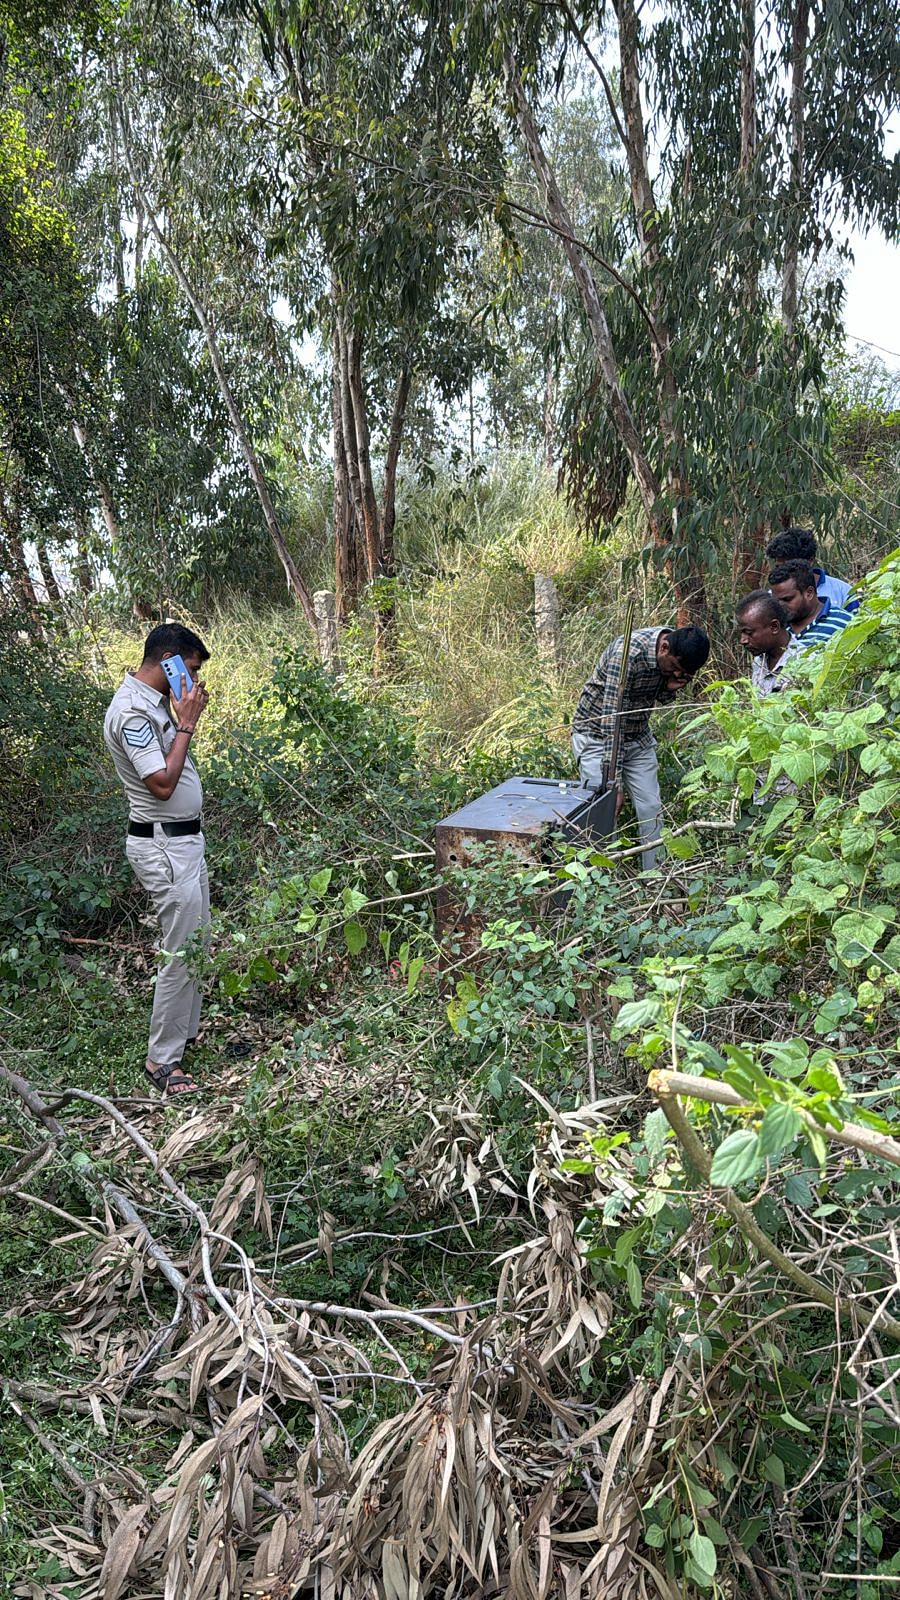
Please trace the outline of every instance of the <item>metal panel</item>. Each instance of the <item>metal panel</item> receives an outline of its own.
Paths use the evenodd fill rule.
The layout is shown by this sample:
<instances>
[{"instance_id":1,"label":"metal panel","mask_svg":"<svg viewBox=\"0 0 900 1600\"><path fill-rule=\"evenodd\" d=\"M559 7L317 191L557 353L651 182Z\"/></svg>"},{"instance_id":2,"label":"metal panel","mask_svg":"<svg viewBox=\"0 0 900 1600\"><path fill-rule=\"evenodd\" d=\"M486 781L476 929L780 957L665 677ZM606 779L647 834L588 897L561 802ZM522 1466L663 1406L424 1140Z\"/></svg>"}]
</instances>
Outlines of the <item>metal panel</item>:
<instances>
[{"instance_id":1,"label":"metal panel","mask_svg":"<svg viewBox=\"0 0 900 1600\"><path fill-rule=\"evenodd\" d=\"M615 823L615 790L600 794L578 781L513 776L442 820L435 829L435 862L439 873L451 867L463 867L471 862L470 845L476 842L493 842L499 849L511 849L526 862L535 860L537 843L547 832L560 831L574 839L589 843L612 834ZM459 916L446 888L438 890L436 917L438 937L444 936L455 929L463 936L471 928L470 919Z\"/></svg>"}]
</instances>

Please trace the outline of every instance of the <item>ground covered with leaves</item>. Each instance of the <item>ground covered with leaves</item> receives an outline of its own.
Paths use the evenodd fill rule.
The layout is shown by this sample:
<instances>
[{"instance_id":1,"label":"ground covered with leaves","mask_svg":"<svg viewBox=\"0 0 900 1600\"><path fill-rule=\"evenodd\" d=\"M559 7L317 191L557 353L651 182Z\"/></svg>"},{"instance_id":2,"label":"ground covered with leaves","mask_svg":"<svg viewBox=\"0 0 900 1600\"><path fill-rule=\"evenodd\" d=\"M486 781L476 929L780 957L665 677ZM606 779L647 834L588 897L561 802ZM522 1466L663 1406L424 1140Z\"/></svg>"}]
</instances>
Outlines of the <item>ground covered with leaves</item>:
<instances>
[{"instance_id":1,"label":"ground covered with leaves","mask_svg":"<svg viewBox=\"0 0 900 1600\"><path fill-rule=\"evenodd\" d=\"M473 918L474 936L438 947L432 929L434 820L509 771L563 759L542 747L436 765L417 726L390 703L335 687L301 652L285 653L272 679L207 728L201 752L217 913L205 1029L191 1063L204 1087L198 1100L168 1106L148 1097L141 1074L153 931L121 852L121 807L95 738L103 693L62 657L41 703L66 740L35 737L31 707L2 748L36 820L11 843L2 883L2 1089L4 1582L9 1592L80 1600L307 1594L399 1600L412 1596L607 1597L889 1595L900 1571L898 1496L900 1261L896 1236L898 967L900 747L896 734L900 567L890 562L873 578L860 619L812 662L795 691L758 707L739 684L710 689L682 718L676 760L691 769L671 821L668 866L659 877L638 877L627 834L609 852L558 842L530 865L490 854L446 887Z\"/></svg>"}]
</instances>

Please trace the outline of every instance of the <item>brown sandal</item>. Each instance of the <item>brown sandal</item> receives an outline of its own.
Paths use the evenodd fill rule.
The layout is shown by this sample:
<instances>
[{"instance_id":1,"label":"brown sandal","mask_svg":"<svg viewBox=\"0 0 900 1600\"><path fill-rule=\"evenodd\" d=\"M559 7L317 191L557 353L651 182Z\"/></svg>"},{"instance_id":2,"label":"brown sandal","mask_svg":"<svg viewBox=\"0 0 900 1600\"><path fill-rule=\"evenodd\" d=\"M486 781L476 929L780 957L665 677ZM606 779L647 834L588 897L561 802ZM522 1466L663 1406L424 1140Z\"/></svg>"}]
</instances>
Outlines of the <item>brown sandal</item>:
<instances>
[{"instance_id":1,"label":"brown sandal","mask_svg":"<svg viewBox=\"0 0 900 1600\"><path fill-rule=\"evenodd\" d=\"M163 1096L177 1097L199 1092L199 1087L189 1072L184 1071L180 1063L157 1066L154 1070L145 1065L145 1073L150 1082L158 1089Z\"/></svg>"}]
</instances>

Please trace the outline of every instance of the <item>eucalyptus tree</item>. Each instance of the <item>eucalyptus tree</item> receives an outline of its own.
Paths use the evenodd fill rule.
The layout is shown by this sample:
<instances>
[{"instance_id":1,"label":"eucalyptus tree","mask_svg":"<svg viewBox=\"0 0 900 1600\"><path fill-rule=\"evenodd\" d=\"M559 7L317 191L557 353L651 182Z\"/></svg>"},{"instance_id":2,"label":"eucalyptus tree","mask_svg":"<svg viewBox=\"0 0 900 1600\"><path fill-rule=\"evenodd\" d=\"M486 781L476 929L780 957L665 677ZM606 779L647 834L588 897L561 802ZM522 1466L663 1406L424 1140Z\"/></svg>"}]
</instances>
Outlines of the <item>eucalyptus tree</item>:
<instances>
[{"instance_id":1,"label":"eucalyptus tree","mask_svg":"<svg viewBox=\"0 0 900 1600\"><path fill-rule=\"evenodd\" d=\"M457 23L473 56L490 61L511 100L518 128L542 189L545 217L560 237L581 298L588 345L580 402L571 407L570 480L589 509L629 475L637 485L656 556L671 573L683 615L705 615L705 575L728 548L738 569L744 562L736 544L785 503L806 513L817 510L816 484L829 471L821 353L839 329L841 284L827 277L813 295L803 293L802 266L837 239L844 224L896 226L900 164L885 155L883 125L897 103L900 55L895 8L885 0L866 0L851 13L837 0L783 0L759 15L749 0L698 6L679 0L641 17L631 0L600 8L524 6L499 12L463 2ZM540 107L562 60L572 56L592 64L614 117L630 188L630 228L593 243L578 238L568 202L547 154ZM615 68L595 48L592 30L608 22L615 28ZM781 277L778 307L768 289L773 270Z\"/></svg>"},{"instance_id":2,"label":"eucalyptus tree","mask_svg":"<svg viewBox=\"0 0 900 1600\"><path fill-rule=\"evenodd\" d=\"M271 476L268 444L280 422L281 394L296 370L296 352L277 304L285 289L284 274L271 265L267 196L253 188L253 175L265 161L258 149L266 130L245 117L229 65L239 59L243 81L249 74L247 30L229 29L225 38L179 0L158 7L133 0L120 24L108 76L123 170L119 174L139 234L144 260L154 254L176 282L192 317L235 445L255 495L264 526L283 569L289 593L299 603L311 627L316 627L312 596L282 527L278 486Z\"/></svg>"},{"instance_id":3,"label":"eucalyptus tree","mask_svg":"<svg viewBox=\"0 0 900 1600\"><path fill-rule=\"evenodd\" d=\"M473 63L455 53L449 11L429 17L412 5L390 10L370 1L331 0L313 9L293 0L242 0L241 8L257 28L273 84L260 111L276 127L281 183L275 199L282 221L284 251L289 258L312 233L328 271L328 286L319 303L320 325L331 352L337 589L345 613L363 577L371 583L394 575L393 538L397 469L415 385L434 384L448 403L465 393L485 338L467 308L467 288L478 276L478 231L492 192L490 175L502 168L502 137ZM380 475L373 462L373 436L378 435L383 453Z\"/></svg>"},{"instance_id":4,"label":"eucalyptus tree","mask_svg":"<svg viewBox=\"0 0 900 1600\"><path fill-rule=\"evenodd\" d=\"M86 587L84 523L88 486L81 457L74 445L69 424L72 397L85 389L95 365L95 323L79 267L72 221L54 183L53 167L45 149L33 138L23 106L20 71L31 40L16 38L7 22L0 107L0 450L0 528L6 584L31 616L36 616L36 599L25 548L33 540L48 599L59 603L60 595L48 547L78 540L82 584Z\"/></svg>"},{"instance_id":5,"label":"eucalyptus tree","mask_svg":"<svg viewBox=\"0 0 900 1600\"><path fill-rule=\"evenodd\" d=\"M513 138L508 154L505 188L508 204L519 223L513 249L506 229L490 226L485 240L485 276L493 287L495 344L486 374L488 399L500 430L511 441L542 450L548 467L558 458L560 394L571 378L570 344L577 292L556 234L545 224L533 169L519 142ZM603 94L582 73L570 71L545 110L544 140L547 155L566 198L573 228L580 239L593 239L620 217L626 196L621 167L617 159L615 128Z\"/></svg>"}]
</instances>

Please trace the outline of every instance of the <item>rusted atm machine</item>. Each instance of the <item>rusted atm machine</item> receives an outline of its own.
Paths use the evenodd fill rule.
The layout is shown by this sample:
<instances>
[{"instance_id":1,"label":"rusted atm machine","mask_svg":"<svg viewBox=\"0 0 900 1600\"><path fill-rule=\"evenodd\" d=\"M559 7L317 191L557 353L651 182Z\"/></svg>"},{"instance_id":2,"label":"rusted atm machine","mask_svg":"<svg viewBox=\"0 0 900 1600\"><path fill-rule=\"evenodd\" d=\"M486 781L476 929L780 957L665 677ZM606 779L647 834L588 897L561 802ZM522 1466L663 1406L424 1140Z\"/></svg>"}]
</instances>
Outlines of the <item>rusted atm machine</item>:
<instances>
[{"instance_id":1,"label":"rusted atm machine","mask_svg":"<svg viewBox=\"0 0 900 1600\"><path fill-rule=\"evenodd\" d=\"M555 832L587 845L611 836L615 826L615 788L601 793L576 781L513 776L437 823L435 834L435 863L439 877L453 867L464 867L472 862L471 845L488 842L512 850L529 862L536 860L541 839ZM439 939L449 933L459 921L458 909L449 890L442 885L437 894L436 929Z\"/></svg>"},{"instance_id":2,"label":"rusted atm machine","mask_svg":"<svg viewBox=\"0 0 900 1600\"><path fill-rule=\"evenodd\" d=\"M577 781L521 776L511 777L442 820L435 830L435 862L439 880L452 868L464 867L471 862L471 845L490 841L501 849L510 849L528 861L536 860L541 838L556 831L574 841L589 845L612 836L616 827L616 787L612 777L616 770L633 620L633 603L629 603L626 614L613 736L604 787L596 789ZM472 931L473 919L464 916L443 882L436 895L436 932L439 940L456 931L464 936Z\"/></svg>"}]
</instances>

